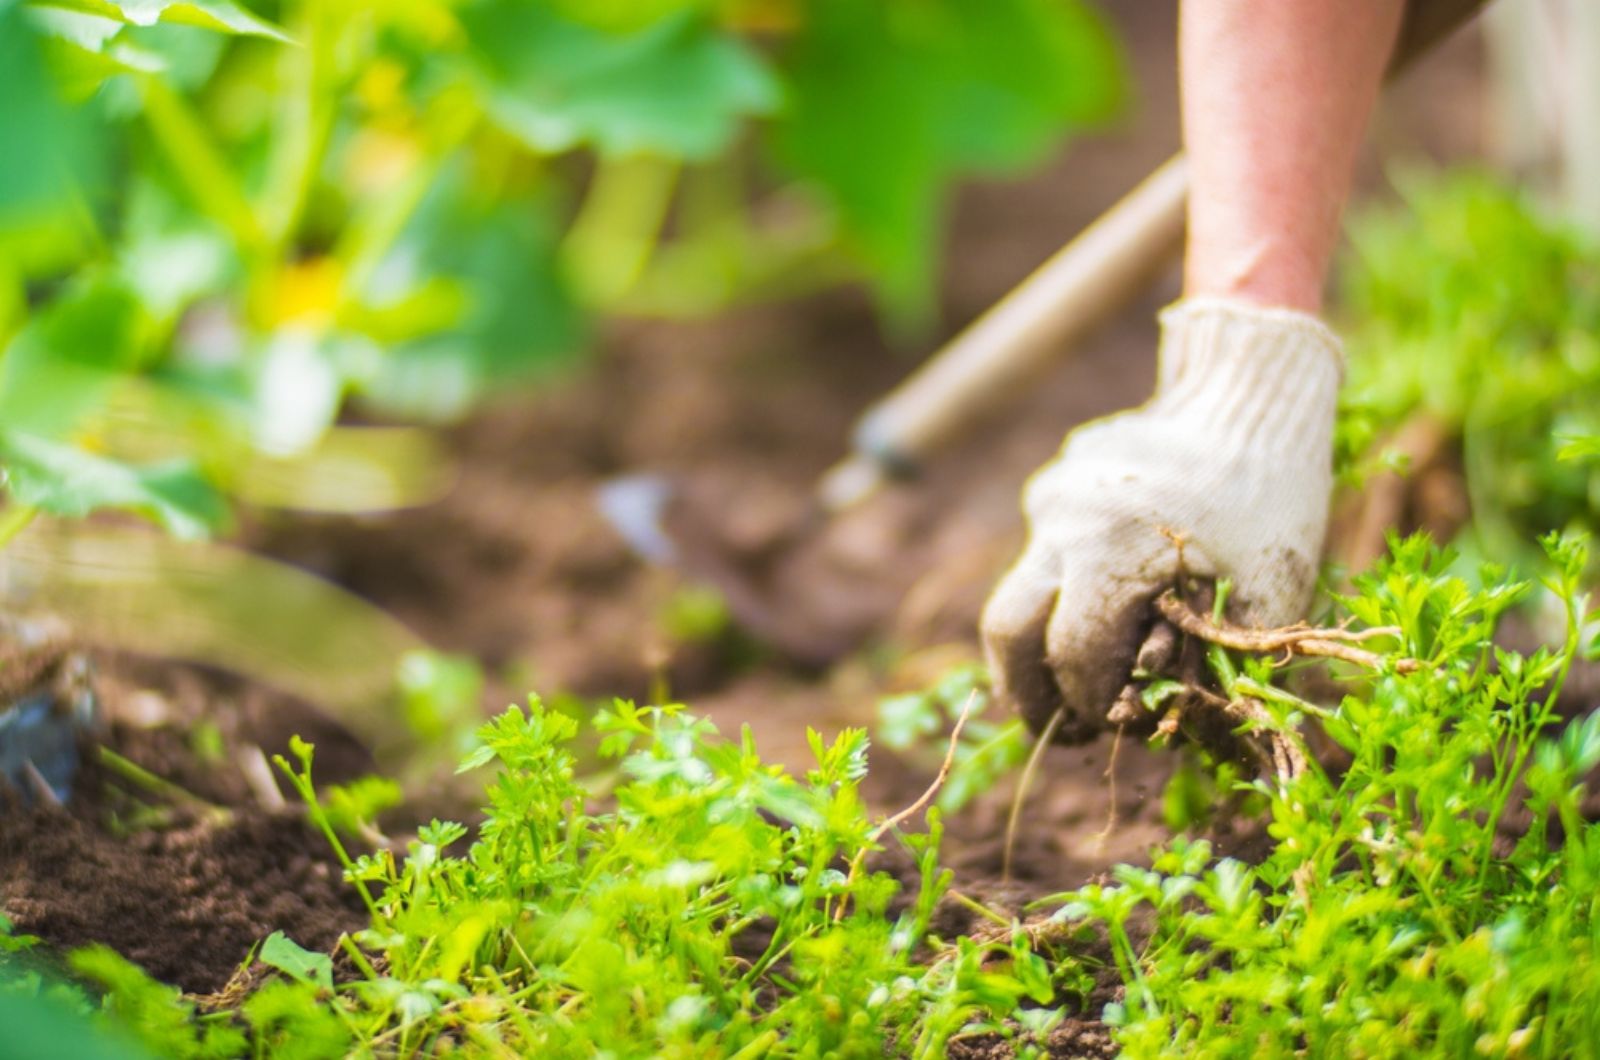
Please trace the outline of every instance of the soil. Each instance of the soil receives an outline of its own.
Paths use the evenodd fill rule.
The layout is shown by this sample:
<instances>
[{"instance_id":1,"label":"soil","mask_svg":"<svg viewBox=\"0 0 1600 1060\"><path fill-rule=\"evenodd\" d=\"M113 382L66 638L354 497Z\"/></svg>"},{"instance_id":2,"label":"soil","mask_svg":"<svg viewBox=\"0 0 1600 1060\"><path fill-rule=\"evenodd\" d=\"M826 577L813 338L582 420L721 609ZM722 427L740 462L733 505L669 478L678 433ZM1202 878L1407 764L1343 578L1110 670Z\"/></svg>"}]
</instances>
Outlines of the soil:
<instances>
[{"instance_id":1,"label":"soil","mask_svg":"<svg viewBox=\"0 0 1600 1060\"><path fill-rule=\"evenodd\" d=\"M88 678L105 719L102 745L188 793L178 800L147 789L100 761L88 747L69 807L24 809L0 796L0 906L18 930L64 949L95 942L107 944L160 979L197 995L221 991L259 940L280 929L306 948L329 951L341 933L365 926L366 914L357 894L340 880L340 868L326 841L291 805L265 808L243 770L230 766L243 752L263 756L287 752L288 736L298 732L317 745L317 775L332 784L372 772L371 756L344 731L307 705L215 671L100 654Z\"/></svg>"},{"instance_id":2,"label":"soil","mask_svg":"<svg viewBox=\"0 0 1600 1060\"><path fill-rule=\"evenodd\" d=\"M1076 423L1143 401L1153 381L1156 309L1177 295L1176 270L999 416L967 446L835 523L790 540L817 476L843 453L853 418L913 368L915 357L971 320L1177 147L1174 4L1105 4L1123 31L1138 92L1133 118L1076 146L1026 180L970 185L953 202L937 328L913 344L888 344L865 294L850 289L701 322L626 321L611 326L581 373L536 392L503 400L448 433L459 476L449 496L426 508L373 517L273 517L252 529L259 548L323 575L389 610L436 647L478 657L492 675L486 710L527 693L646 697L662 685L729 732L749 723L766 758L804 767L806 729L871 724L881 695L925 686L953 663L976 658L975 622L985 594L1022 539L1017 497L1022 482ZM317 731L320 778L333 781L371 768L362 747L306 704L190 666L101 657L102 673L123 684L105 696L122 753L209 800L240 809L226 828L196 824L120 837L104 828L104 807L92 801L65 814L0 812L0 909L54 945L104 941L190 992L218 990L255 940L280 927L305 946L325 947L360 919L315 838L292 818L264 811L236 768L191 770L186 730L202 717L221 727L227 748L277 749L293 731ZM1009 784L947 820L946 854L962 892L1008 908L1082 884L1166 838L1160 796L1177 758L1133 740L1046 752L1008 873L1001 867ZM662 619L683 593L684 580L637 558L596 509L596 488L616 475L646 472L669 476L734 554L769 557L768 576L786 624L843 638L853 650L825 666L796 662L739 629L688 639ZM1364 186L1379 191L1378 153L1458 158L1479 150L1480 46L1470 32L1445 47L1388 96L1363 173ZM937 763L874 750L868 796L886 811L907 805L928 785ZM1104 1029L1092 1020L1069 1020L1050 1039L1054 1056L1110 1056ZM999 1039L957 1043L952 1056L1008 1056ZM1223 821L1219 842L1249 844Z\"/></svg>"},{"instance_id":3,"label":"soil","mask_svg":"<svg viewBox=\"0 0 1600 1060\"><path fill-rule=\"evenodd\" d=\"M0 888L4 906L19 931L40 936L55 947L70 948L96 942L108 945L159 979L196 994L217 993L230 981L253 946L278 929L305 947L326 952L336 945L339 934L365 926L365 913L355 892L345 884L323 838L310 830L299 813L243 811L224 827L193 820L171 828L137 830L124 837L68 814L32 814L0 831L0 860L7 865L8 879Z\"/></svg>"},{"instance_id":4,"label":"soil","mask_svg":"<svg viewBox=\"0 0 1600 1060\"><path fill-rule=\"evenodd\" d=\"M1069 1058L1076 1060L1107 1060L1118 1055L1118 1051L1103 1025L1096 1021L1066 1019L1050 1032L1046 1045L1052 1057ZM1015 1054L1010 1042L996 1034L957 1040L949 1044L946 1054L954 1060L1006 1060Z\"/></svg>"}]
</instances>

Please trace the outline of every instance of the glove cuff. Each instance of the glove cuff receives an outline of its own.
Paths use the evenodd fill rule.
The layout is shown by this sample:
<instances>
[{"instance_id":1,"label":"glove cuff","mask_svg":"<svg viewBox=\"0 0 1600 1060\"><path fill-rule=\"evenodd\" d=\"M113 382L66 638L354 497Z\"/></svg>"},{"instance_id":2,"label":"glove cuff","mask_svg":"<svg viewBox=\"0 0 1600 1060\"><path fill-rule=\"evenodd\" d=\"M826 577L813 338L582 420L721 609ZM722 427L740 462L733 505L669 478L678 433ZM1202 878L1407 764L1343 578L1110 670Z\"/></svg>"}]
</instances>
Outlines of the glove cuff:
<instances>
[{"instance_id":1,"label":"glove cuff","mask_svg":"<svg viewBox=\"0 0 1600 1060\"><path fill-rule=\"evenodd\" d=\"M1315 317L1294 310L1266 307L1220 298L1197 298L1175 304L1161 313L1162 339L1155 403L1167 410L1208 423L1224 435L1252 445L1266 440L1290 454L1309 449L1308 455L1328 451L1343 368L1342 345L1333 331Z\"/></svg>"}]
</instances>

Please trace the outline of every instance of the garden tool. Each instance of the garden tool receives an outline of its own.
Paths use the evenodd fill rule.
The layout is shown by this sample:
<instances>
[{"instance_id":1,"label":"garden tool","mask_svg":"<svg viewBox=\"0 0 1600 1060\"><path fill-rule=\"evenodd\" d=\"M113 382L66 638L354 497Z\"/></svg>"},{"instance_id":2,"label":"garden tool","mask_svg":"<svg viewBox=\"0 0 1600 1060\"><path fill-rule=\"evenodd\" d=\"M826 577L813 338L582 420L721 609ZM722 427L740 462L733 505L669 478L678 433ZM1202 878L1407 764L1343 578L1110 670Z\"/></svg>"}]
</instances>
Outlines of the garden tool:
<instances>
[{"instance_id":1,"label":"garden tool","mask_svg":"<svg viewBox=\"0 0 1600 1060\"><path fill-rule=\"evenodd\" d=\"M1188 182L1182 153L1170 159L861 417L853 434L852 453L823 476L818 488L818 504L826 512L838 512L864 501L888 482L912 474L940 449L967 435L998 407L1028 390L1028 385L1101 323L1115 316L1173 261L1181 247ZM1389 69L1391 78L1481 8L1487 0L1411 0Z\"/></svg>"},{"instance_id":2,"label":"garden tool","mask_svg":"<svg viewBox=\"0 0 1600 1060\"><path fill-rule=\"evenodd\" d=\"M850 631L823 631L808 623L766 586L763 567L773 553L817 534L830 519L866 501L889 483L911 477L942 449L968 435L1000 406L1020 395L1096 327L1117 314L1174 263L1182 244L1189 179L1181 152L1168 160L857 420L850 454L823 475L810 501L777 541L755 557L729 555L714 542L715 513L700 512L669 477L650 474L619 476L601 487L598 506L635 552L648 561L672 566L719 591L740 626L797 662L822 666L854 645ZM1475 13L1487 0L1413 0L1405 14L1391 67L1391 77Z\"/></svg>"},{"instance_id":3,"label":"garden tool","mask_svg":"<svg viewBox=\"0 0 1600 1060\"><path fill-rule=\"evenodd\" d=\"M97 724L98 706L89 678L88 657L67 647L62 637L42 623L9 619L0 625L4 654L0 656L0 812L9 797L24 806L58 806L68 801L80 763L79 738Z\"/></svg>"}]
</instances>

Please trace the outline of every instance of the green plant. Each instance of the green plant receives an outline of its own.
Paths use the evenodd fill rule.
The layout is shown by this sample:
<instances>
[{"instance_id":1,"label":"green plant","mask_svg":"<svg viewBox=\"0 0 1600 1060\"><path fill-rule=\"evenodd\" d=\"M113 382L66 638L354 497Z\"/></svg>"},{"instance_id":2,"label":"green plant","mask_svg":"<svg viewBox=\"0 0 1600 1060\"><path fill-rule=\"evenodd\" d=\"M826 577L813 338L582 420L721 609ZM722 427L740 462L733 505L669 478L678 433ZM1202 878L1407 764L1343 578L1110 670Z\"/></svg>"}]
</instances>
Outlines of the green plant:
<instances>
[{"instance_id":1,"label":"green plant","mask_svg":"<svg viewBox=\"0 0 1600 1060\"><path fill-rule=\"evenodd\" d=\"M6 1047L10 1055L23 1056L61 1055L91 1057L101 1060L145 1060L151 1055L133 1044L125 1035L110 1033L103 1027L97 1027L87 1018L92 1009L82 992L53 982L35 970L17 971L8 956L26 950L28 942L10 935L10 924L0 916L0 1021L7 1029Z\"/></svg>"},{"instance_id":2,"label":"green plant","mask_svg":"<svg viewBox=\"0 0 1600 1060\"><path fill-rule=\"evenodd\" d=\"M1600 1048L1600 829L1580 812L1590 772L1600 763L1600 711L1558 726L1557 701L1568 670L1584 649L1579 629L1590 618L1579 584L1588 559L1583 541L1550 535L1542 542L1553 570L1544 585L1564 603L1568 630L1561 645L1524 656L1493 645L1495 622L1529 587L1491 568L1477 589L1447 570L1453 558L1419 538L1394 543L1392 555L1337 602L1353 631L1377 630L1360 644L1377 652L1371 673L1357 673L1339 705L1325 708L1270 689L1280 658L1214 656L1214 673L1228 696L1253 698L1268 724L1306 749L1299 728L1312 725L1341 752L1323 765L1307 752L1299 773L1239 783L1267 803L1271 852L1257 865L1213 857L1208 844L1179 837L1156 852L1150 869L1122 865L1111 882L1059 896L1058 920L1095 924L1107 934L1127 997L1104 1012L1129 1055L1467 1055L1594 1056Z\"/></svg>"},{"instance_id":3,"label":"green plant","mask_svg":"<svg viewBox=\"0 0 1600 1060\"><path fill-rule=\"evenodd\" d=\"M903 0L868 6L831 0L587 4L558 0L424 0L403 4L270 0L266 19L234 0L2 0L0 21L0 424L0 457L16 520L35 508L72 517L103 506L132 509L190 536L220 525L223 493L268 506L355 508L415 503L437 492L437 476L410 471L418 446L336 424L347 400L383 415L430 419L460 415L480 393L547 376L582 350L594 311L696 312L854 276L873 279L899 320L927 306L941 205L958 176L1011 171L1041 159L1070 132L1106 118L1119 98L1120 58L1100 18L1078 0ZM352 462L374 468L362 489L349 486ZM318 484L337 467L343 490Z\"/></svg>"},{"instance_id":4,"label":"green plant","mask_svg":"<svg viewBox=\"0 0 1600 1060\"><path fill-rule=\"evenodd\" d=\"M396 680L400 710L408 728L425 757L436 748L448 756L447 761L451 763L470 742L477 723L482 716L480 701L485 678L480 667L472 658L426 650L415 650L401 657Z\"/></svg>"},{"instance_id":5,"label":"green plant","mask_svg":"<svg viewBox=\"0 0 1600 1060\"><path fill-rule=\"evenodd\" d=\"M937 797L937 806L946 813L954 813L1010 775L1027 760L1031 744L1024 722L1014 717L998 721L984 715L992 704L986 671L979 663L954 667L929 689L886 697L878 703L877 738L884 746L916 756L931 768L938 766L947 753L951 756L949 769ZM959 722L961 727L952 744L951 734Z\"/></svg>"},{"instance_id":6,"label":"green plant","mask_svg":"<svg viewBox=\"0 0 1600 1060\"><path fill-rule=\"evenodd\" d=\"M1529 546L1534 536L1554 527L1589 532L1600 526L1600 467L1574 458L1584 453L1582 438L1600 434L1600 414L1591 398L1600 382L1600 249L1585 233L1538 208L1526 193L1484 173L1411 174L1401 180L1402 205L1366 211L1350 226L1353 247L1340 276L1349 342L1348 378L1339 427L1341 458L1351 480L1383 458L1405 423L1425 422L1429 451L1442 450L1448 463L1458 449L1473 522L1460 546L1478 556L1535 561Z\"/></svg>"},{"instance_id":7,"label":"green plant","mask_svg":"<svg viewBox=\"0 0 1600 1060\"><path fill-rule=\"evenodd\" d=\"M204 1012L101 947L73 955L73 969L103 993L103 1017L159 1055L416 1055L451 1048L473 1055L846 1056L940 1056L953 1036L980 1031L1010 1037L1026 1055L1059 1018L1057 989L1082 992L1081 974L1069 965L1053 969L1017 924L981 940L936 938L928 925L950 875L938 867L939 817L930 810L928 834L895 833L915 860L915 876L904 881L860 865L890 827L871 820L858 794L868 750L864 732L846 729L831 743L812 733L817 765L800 778L761 762L749 738L722 742L708 723L671 706L641 709L619 701L592 721L604 755L617 761L624 777L606 810L593 805L566 746L579 725L533 700L485 724L463 771L493 766L483 821L475 830L436 820L420 829L404 853L351 851L340 834L367 831L352 797L318 798L311 776L313 750L296 741L294 763L278 760L369 907L370 927L341 941L353 972L336 982L328 956L305 951L280 933L264 941L254 959L279 974L232 1009Z\"/></svg>"}]
</instances>

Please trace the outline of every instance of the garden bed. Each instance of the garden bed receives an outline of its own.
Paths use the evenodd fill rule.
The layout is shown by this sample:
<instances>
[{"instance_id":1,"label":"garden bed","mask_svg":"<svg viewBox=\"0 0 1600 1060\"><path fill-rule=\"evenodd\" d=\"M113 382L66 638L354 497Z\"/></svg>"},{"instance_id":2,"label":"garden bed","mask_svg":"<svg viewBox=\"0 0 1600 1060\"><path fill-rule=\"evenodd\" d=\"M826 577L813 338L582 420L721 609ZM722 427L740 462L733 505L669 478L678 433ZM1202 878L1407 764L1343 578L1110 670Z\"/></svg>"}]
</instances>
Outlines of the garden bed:
<instances>
[{"instance_id":1,"label":"garden bed","mask_svg":"<svg viewBox=\"0 0 1600 1060\"><path fill-rule=\"evenodd\" d=\"M847 726L874 726L881 696L923 688L952 665L974 659L977 608L1021 537L1015 501L1023 480L1074 424L1140 401L1153 379L1154 310L1175 293L1172 279L1096 338L986 436L897 491L780 556L769 581L792 622L837 633L857 650L823 671L786 660L724 622L687 632L671 620L685 584L634 556L594 507L596 489L617 474L670 473L702 504L727 516L722 530L733 552L761 554L797 516L817 475L838 457L852 419L912 366L909 356L889 351L865 296L847 292L750 310L711 323L629 322L609 326L597 359L578 376L487 408L448 435L460 480L438 504L385 517L272 518L247 528L260 549L329 578L393 613L437 648L473 656L487 667L486 712L536 691L646 700L663 689L732 736L748 723L764 758L802 772L810 763L807 726L830 737ZM138 800L165 817L130 816L126 776L91 763L68 809L0 812L0 907L19 930L60 948L104 942L160 979L198 996L222 993L258 941L280 930L311 951L328 952L367 916L326 842L294 804L279 809L241 771L239 754L281 755L296 732L317 745L318 782L346 783L374 770L370 756L331 719L274 691L184 665L95 654L97 688L110 725L107 745L126 759L227 814L144 790ZM1169 836L1162 795L1180 759L1166 750L1108 742L1046 751L1010 855L1005 849L1013 779L948 818L942 856L961 895L1003 916L1031 917L1030 901L1098 881ZM1124 18L1148 105L1136 128L1079 149L1028 185L971 188L956 213L944 332L979 312L1175 144L1169 17L1141 6ZM1424 128L1438 153L1458 153L1473 135L1440 116L1436 88L1471 83L1476 59L1469 46L1449 52L1402 92L1390 130ZM879 818L912 804L931 784L936 763L875 747L863 793ZM1115 969L1105 964L1098 988L1047 1039L1052 1056L1110 1055L1100 1008L1119 997ZM473 794L413 792L388 829L400 842L434 814L470 819ZM1210 826L1219 851L1249 859L1260 831L1225 820ZM933 923L946 939L982 929L969 905L946 897ZM952 1056L1010 1056L1012 1044L997 1037L958 1041ZM916 869L896 847L877 866L909 881ZM214 725L217 745L198 752L196 732Z\"/></svg>"}]
</instances>

